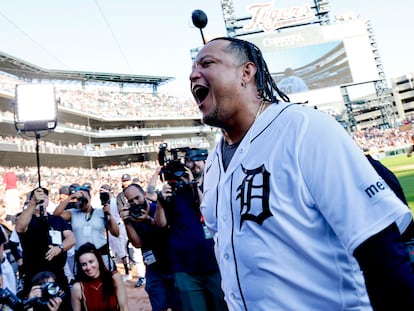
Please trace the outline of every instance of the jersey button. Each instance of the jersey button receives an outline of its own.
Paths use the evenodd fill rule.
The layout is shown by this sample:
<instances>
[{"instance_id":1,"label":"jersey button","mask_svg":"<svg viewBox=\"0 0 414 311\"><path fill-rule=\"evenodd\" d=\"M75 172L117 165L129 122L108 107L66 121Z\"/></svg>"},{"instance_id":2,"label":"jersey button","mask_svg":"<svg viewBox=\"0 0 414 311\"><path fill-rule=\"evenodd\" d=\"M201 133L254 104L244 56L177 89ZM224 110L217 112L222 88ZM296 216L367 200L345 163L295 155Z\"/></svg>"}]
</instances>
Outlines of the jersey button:
<instances>
[{"instance_id":1,"label":"jersey button","mask_svg":"<svg viewBox=\"0 0 414 311\"><path fill-rule=\"evenodd\" d=\"M224 257L224 259L228 260L229 258L229 256L226 252L223 257Z\"/></svg>"}]
</instances>

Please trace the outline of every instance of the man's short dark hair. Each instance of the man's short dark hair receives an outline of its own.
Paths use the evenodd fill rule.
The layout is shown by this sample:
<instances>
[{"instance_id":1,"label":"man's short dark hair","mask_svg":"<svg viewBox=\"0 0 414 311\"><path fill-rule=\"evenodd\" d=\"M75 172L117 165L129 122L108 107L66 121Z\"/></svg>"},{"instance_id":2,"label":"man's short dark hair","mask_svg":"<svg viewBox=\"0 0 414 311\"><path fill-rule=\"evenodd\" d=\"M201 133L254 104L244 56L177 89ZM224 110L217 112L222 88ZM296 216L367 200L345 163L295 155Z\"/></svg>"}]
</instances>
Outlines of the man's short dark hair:
<instances>
[{"instance_id":1,"label":"man's short dark hair","mask_svg":"<svg viewBox=\"0 0 414 311\"><path fill-rule=\"evenodd\" d=\"M34 189L30 192L29 199L30 200L31 200L33 196L35 191L40 188L41 189L42 189L45 195L48 196L49 194L49 190L45 188L41 187L38 187Z\"/></svg>"}]
</instances>

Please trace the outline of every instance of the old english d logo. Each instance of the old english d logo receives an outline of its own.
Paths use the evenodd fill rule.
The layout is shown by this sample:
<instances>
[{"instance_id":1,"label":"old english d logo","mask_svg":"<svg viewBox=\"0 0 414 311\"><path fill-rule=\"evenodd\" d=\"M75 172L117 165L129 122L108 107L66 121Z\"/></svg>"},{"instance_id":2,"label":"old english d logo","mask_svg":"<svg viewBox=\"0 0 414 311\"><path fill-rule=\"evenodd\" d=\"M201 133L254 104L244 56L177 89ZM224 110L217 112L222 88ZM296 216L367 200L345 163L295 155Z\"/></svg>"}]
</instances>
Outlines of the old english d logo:
<instances>
[{"instance_id":1,"label":"old english d logo","mask_svg":"<svg viewBox=\"0 0 414 311\"><path fill-rule=\"evenodd\" d=\"M264 165L254 169L245 169L242 165L242 170L245 174L242 184L238 186L237 190L238 192L237 197L240 201L240 209L241 217L240 228L245 220L253 221L261 225L266 218L272 216L269 207L269 179L270 173L265 169Z\"/></svg>"}]
</instances>

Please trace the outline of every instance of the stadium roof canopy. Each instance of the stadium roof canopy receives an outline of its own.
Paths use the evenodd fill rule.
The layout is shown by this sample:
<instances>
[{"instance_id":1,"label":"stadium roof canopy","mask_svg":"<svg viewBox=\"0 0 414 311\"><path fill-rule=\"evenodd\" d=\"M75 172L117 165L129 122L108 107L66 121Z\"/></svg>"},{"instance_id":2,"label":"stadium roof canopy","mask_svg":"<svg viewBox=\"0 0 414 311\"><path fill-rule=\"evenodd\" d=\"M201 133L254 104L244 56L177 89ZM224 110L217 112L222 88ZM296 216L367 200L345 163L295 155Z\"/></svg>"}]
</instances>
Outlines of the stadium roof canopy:
<instances>
[{"instance_id":1,"label":"stadium roof canopy","mask_svg":"<svg viewBox=\"0 0 414 311\"><path fill-rule=\"evenodd\" d=\"M0 70L26 80L32 80L36 79L43 80L71 80L89 82L87 81L96 82L129 83L144 84L151 85L155 89L160 85L174 80L174 77L150 76L126 74L107 73L95 72L71 71L43 69L42 68L21 60L0 51Z\"/></svg>"}]
</instances>

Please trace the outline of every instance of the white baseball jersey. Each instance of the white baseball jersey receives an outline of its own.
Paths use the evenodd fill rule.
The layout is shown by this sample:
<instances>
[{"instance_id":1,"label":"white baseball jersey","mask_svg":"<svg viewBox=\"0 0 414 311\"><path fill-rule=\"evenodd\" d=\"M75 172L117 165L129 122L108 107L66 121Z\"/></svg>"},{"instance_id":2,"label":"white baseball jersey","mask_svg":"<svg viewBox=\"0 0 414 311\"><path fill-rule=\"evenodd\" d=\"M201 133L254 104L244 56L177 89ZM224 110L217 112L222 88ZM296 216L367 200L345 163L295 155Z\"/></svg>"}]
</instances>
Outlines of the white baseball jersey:
<instances>
[{"instance_id":1,"label":"white baseball jersey","mask_svg":"<svg viewBox=\"0 0 414 311\"><path fill-rule=\"evenodd\" d=\"M278 88L283 92L287 94L297 93L302 92L308 91L308 88L304 80L299 77L295 76L291 76L284 78L279 82L277 84Z\"/></svg>"},{"instance_id":2,"label":"white baseball jersey","mask_svg":"<svg viewBox=\"0 0 414 311\"><path fill-rule=\"evenodd\" d=\"M202 209L206 223L215 236L216 254L222 276L222 286L230 310L278 310L287 311L310 310L372 310L367 294L363 277L353 253L362 242L395 221L402 232L406 228L411 218L411 213L386 185L373 169L361 151L342 127L330 117L318 111L298 105L281 103L271 105L256 121L240 143L226 171L222 167L222 142L210 153L206 166Z\"/></svg>"}]
</instances>

